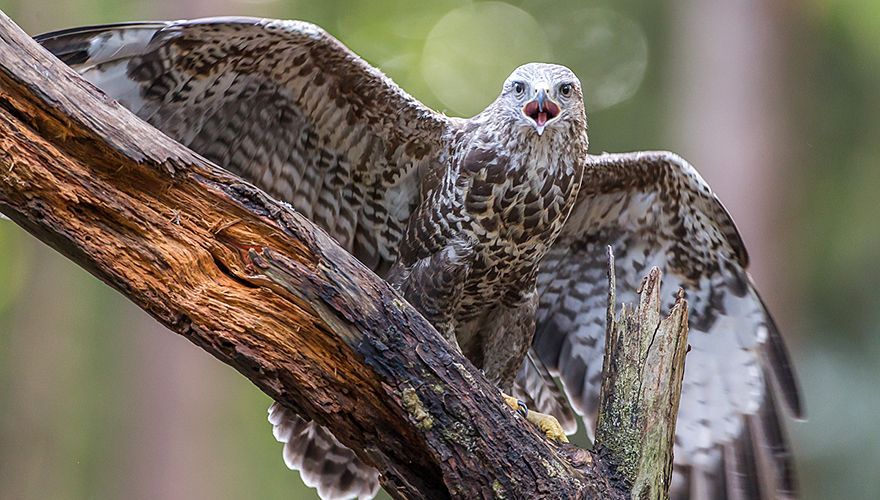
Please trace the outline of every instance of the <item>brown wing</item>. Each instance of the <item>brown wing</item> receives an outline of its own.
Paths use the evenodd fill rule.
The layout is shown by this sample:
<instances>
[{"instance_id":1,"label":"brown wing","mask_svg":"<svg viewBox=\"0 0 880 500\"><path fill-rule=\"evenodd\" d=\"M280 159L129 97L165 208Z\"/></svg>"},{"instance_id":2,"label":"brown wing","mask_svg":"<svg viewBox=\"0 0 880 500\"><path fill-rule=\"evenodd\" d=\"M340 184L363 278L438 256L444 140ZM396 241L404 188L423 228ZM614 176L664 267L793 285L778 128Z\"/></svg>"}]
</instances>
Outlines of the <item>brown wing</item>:
<instances>
[{"instance_id":1,"label":"brown wing","mask_svg":"<svg viewBox=\"0 0 880 500\"><path fill-rule=\"evenodd\" d=\"M40 43L112 97L163 132L221 166L234 171L281 200L285 200L330 233L345 248L379 274L385 274L396 258L399 241L412 212L419 202L421 177L439 166L449 121L420 104L376 70L318 27L304 22L235 18L216 18L191 21L136 23L73 29L36 37ZM306 484L316 487L322 498L371 498L378 490L378 472L363 463L325 429L275 404L269 414L277 438L284 443L284 459L289 467L300 470Z\"/></svg>"},{"instance_id":2,"label":"brown wing","mask_svg":"<svg viewBox=\"0 0 880 500\"><path fill-rule=\"evenodd\" d=\"M671 307L677 288L684 287L690 306L690 344L676 438L673 498L785 498L795 495L790 452L780 426L771 379L795 417L803 415L795 378L781 338L746 271L747 253L730 216L694 168L675 154L660 152L630 153L589 156L580 197L562 235L542 264L538 287L541 298L534 349L554 374L558 374L575 408L592 424L596 414L602 365L607 294L605 247L611 245L615 256L619 302L635 303L639 282L653 265L664 272L662 295L665 307Z\"/></svg>"},{"instance_id":3,"label":"brown wing","mask_svg":"<svg viewBox=\"0 0 880 500\"><path fill-rule=\"evenodd\" d=\"M305 22L242 18L213 18L189 21L134 23L73 29L39 36L40 43L112 97L163 132L216 163L239 174L281 200L285 200L328 231L345 248L379 273L384 273L395 258L397 243L419 196L418 182L425 169L437 165L449 120L427 108L396 86L393 82L318 27Z\"/></svg>"}]
</instances>

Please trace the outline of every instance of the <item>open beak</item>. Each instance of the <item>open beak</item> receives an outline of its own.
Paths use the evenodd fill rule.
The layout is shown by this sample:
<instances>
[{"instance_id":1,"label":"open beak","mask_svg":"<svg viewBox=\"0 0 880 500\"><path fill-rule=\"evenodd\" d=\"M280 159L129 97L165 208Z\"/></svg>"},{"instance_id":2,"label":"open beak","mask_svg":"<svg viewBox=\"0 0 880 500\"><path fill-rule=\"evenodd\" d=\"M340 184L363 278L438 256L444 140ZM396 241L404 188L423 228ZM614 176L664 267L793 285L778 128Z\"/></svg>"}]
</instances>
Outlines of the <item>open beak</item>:
<instances>
[{"instance_id":1,"label":"open beak","mask_svg":"<svg viewBox=\"0 0 880 500\"><path fill-rule=\"evenodd\" d=\"M524 114L534 121L538 135L542 134L547 123L557 117L560 112L560 108L547 94L546 89L539 89L535 98L524 106L522 110Z\"/></svg>"}]
</instances>

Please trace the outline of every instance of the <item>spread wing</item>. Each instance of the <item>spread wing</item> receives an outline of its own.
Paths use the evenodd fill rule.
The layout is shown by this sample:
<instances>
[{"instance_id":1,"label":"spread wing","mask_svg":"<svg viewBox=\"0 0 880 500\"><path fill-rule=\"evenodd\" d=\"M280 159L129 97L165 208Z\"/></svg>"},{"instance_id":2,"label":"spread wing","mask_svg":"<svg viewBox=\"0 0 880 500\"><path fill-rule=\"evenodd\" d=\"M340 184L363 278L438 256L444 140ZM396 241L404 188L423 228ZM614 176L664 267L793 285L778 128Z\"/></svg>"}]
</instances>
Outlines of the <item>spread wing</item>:
<instances>
[{"instance_id":1,"label":"spread wing","mask_svg":"<svg viewBox=\"0 0 880 500\"><path fill-rule=\"evenodd\" d=\"M37 41L101 89L166 134L223 167L236 172L279 199L284 200L329 232L342 246L382 275L394 260L403 229L419 198L419 178L438 161L449 121L421 104L319 27L304 22L246 18L211 18L191 21L132 23L72 29L39 36Z\"/></svg>"},{"instance_id":2,"label":"spread wing","mask_svg":"<svg viewBox=\"0 0 880 500\"><path fill-rule=\"evenodd\" d=\"M592 427L596 415L603 355L607 292L605 247L611 244L615 257L619 301L637 303L636 289L651 266L658 266L664 273L663 289L664 307L671 307L677 289L684 287L689 303L691 351L688 355L676 438L673 498L786 498L795 496L790 453L779 420L773 385L792 414L801 417L802 410L795 378L779 333L746 271L748 256L732 219L697 171L677 155L661 152L589 156L580 196L562 235L541 266L538 287L541 297L534 349L554 374L559 376L572 403Z\"/></svg>"}]
</instances>

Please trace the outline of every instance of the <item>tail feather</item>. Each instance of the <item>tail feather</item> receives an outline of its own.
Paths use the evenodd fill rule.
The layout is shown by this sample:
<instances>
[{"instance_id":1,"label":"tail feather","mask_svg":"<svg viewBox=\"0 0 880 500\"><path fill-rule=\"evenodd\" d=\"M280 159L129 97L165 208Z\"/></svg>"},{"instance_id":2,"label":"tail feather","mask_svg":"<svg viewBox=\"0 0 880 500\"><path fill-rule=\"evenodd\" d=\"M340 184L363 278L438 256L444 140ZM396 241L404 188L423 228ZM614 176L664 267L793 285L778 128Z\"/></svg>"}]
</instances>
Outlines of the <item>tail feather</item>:
<instances>
[{"instance_id":1,"label":"tail feather","mask_svg":"<svg viewBox=\"0 0 880 500\"><path fill-rule=\"evenodd\" d=\"M336 499L369 499L375 497L379 488L378 471L362 462L353 451L342 444L325 428L312 421L308 421L276 402L269 409L269 421L273 426L273 433L277 441L284 443L283 458L288 468L299 471L306 486L316 488L320 497L325 500Z\"/></svg>"},{"instance_id":2,"label":"tail feather","mask_svg":"<svg viewBox=\"0 0 880 500\"><path fill-rule=\"evenodd\" d=\"M798 497L797 487L791 453L784 431L779 420L780 416L773 391L767 386L764 393L764 399L756 413L745 417L743 430L735 439L723 444L720 461L703 465L676 465L670 495L673 500L721 499L726 500L791 500Z\"/></svg>"},{"instance_id":3,"label":"tail feather","mask_svg":"<svg viewBox=\"0 0 880 500\"><path fill-rule=\"evenodd\" d=\"M531 409L556 417L562 426L565 433L571 435L577 431L578 425L576 417L566 397L557 385L554 379L538 356L530 349L517 375L514 385L514 395L525 403Z\"/></svg>"}]
</instances>

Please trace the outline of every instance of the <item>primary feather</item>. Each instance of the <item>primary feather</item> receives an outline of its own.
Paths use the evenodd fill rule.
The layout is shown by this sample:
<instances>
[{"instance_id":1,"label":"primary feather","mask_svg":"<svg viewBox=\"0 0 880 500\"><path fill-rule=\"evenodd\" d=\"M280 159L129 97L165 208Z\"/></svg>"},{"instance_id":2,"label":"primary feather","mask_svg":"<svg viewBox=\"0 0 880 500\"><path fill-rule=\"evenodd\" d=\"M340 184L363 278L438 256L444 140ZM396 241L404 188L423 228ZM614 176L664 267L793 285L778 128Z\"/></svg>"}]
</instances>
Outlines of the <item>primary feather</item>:
<instances>
[{"instance_id":1,"label":"primary feather","mask_svg":"<svg viewBox=\"0 0 880 500\"><path fill-rule=\"evenodd\" d=\"M553 251L544 259L539 276L540 307L534 349L553 372L559 375L575 408L593 425L596 415L603 356L606 296L606 247L610 244L615 256L618 302L636 303L640 280L655 265L665 273L661 291L664 308L670 308L680 287L685 289L689 305L689 345L675 442L674 498L717 498L718 487L748 492L744 498L788 498L795 495L791 456L782 433L769 381L774 381L793 416L801 417L803 413L793 372L778 332L746 271L748 256L731 217L693 167L678 156L664 151L606 155L588 157L583 187L576 207Z\"/></svg>"}]
</instances>

